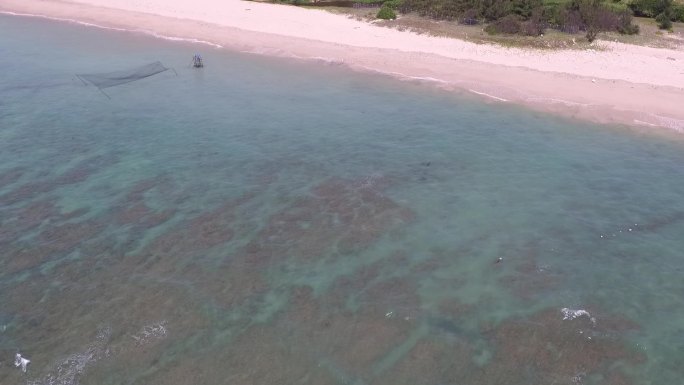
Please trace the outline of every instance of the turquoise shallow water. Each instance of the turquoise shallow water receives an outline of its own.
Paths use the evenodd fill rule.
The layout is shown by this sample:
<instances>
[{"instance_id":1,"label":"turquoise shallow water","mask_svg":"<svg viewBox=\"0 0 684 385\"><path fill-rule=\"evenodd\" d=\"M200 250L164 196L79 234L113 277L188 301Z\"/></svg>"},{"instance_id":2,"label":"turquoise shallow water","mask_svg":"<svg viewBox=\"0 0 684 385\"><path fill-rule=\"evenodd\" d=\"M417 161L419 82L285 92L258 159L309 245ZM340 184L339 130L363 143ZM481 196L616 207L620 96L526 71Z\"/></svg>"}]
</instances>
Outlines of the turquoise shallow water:
<instances>
[{"instance_id":1,"label":"turquoise shallow water","mask_svg":"<svg viewBox=\"0 0 684 385\"><path fill-rule=\"evenodd\" d=\"M212 48L35 19L1 16L0 21L0 291L0 384L490 384L676 384L684 375L684 142L614 127L588 125L432 90L425 86L347 71L339 67L231 53ZM79 82L73 74L119 70L158 60L177 70L107 90L111 100ZM193 52L202 52L208 65L202 71L187 68ZM12 366L16 351L32 360L26 375Z\"/></svg>"}]
</instances>

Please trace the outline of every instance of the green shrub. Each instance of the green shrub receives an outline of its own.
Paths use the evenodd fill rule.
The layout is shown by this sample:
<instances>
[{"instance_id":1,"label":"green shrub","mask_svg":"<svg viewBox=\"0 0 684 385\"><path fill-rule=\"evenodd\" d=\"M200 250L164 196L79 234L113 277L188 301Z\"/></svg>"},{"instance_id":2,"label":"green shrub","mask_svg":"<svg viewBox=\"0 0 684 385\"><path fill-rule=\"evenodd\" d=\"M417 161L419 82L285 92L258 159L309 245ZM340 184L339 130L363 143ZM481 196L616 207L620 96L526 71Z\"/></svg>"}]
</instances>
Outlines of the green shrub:
<instances>
[{"instance_id":1,"label":"green shrub","mask_svg":"<svg viewBox=\"0 0 684 385\"><path fill-rule=\"evenodd\" d=\"M511 9L513 13L519 15L523 20L527 20L531 17L533 12L538 8L542 7L542 0L511 0Z\"/></svg>"},{"instance_id":2,"label":"green shrub","mask_svg":"<svg viewBox=\"0 0 684 385\"><path fill-rule=\"evenodd\" d=\"M489 25L485 29L486 32L490 34L518 34L521 30L522 26L517 15L510 14L499 19Z\"/></svg>"},{"instance_id":3,"label":"green shrub","mask_svg":"<svg viewBox=\"0 0 684 385\"><path fill-rule=\"evenodd\" d=\"M564 9L560 9L554 17L554 21L558 29L563 32L572 34L576 34L585 29L586 25L583 20L582 16L578 10Z\"/></svg>"},{"instance_id":4,"label":"green shrub","mask_svg":"<svg viewBox=\"0 0 684 385\"><path fill-rule=\"evenodd\" d=\"M586 36L587 40L591 43L592 42L596 39L598 33L598 29L597 28L593 26L589 26L586 31Z\"/></svg>"},{"instance_id":5,"label":"green shrub","mask_svg":"<svg viewBox=\"0 0 684 385\"><path fill-rule=\"evenodd\" d=\"M403 0L388 0L383 3L383 6L387 6L394 10L398 10L402 5L403 4Z\"/></svg>"},{"instance_id":6,"label":"green shrub","mask_svg":"<svg viewBox=\"0 0 684 385\"><path fill-rule=\"evenodd\" d=\"M520 33L524 35L531 36L539 36L543 34L548 24L547 19L545 14L545 10L542 6L533 10L528 20L521 24L521 29Z\"/></svg>"},{"instance_id":7,"label":"green shrub","mask_svg":"<svg viewBox=\"0 0 684 385\"><path fill-rule=\"evenodd\" d=\"M675 4L672 6L672 10L671 19L673 21L684 22L684 4Z\"/></svg>"},{"instance_id":8,"label":"green shrub","mask_svg":"<svg viewBox=\"0 0 684 385\"><path fill-rule=\"evenodd\" d=\"M622 1L607 1L603 3L606 8L612 11L617 13L622 11L629 10L628 4Z\"/></svg>"},{"instance_id":9,"label":"green shrub","mask_svg":"<svg viewBox=\"0 0 684 385\"><path fill-rule=\"evenodd\" d=\"M629 4L629 8L633 11L636 16L649 17L653 18L659 15L667 10L671 9L672 5L672 0L634 0Z\"/></svg>"},{"instance_id":10,"label":"green shrub","mask_svg":"<svg viewBox=\"0 0 684 385\"><path fill-rule=\"evenodd\" d=\"M638 25L632 23L633 19L632 15L629 11L625 10L618 14L618 22L617 31L622 34L633 35L638 34L640 30Z\"/></svg>"},{"instance_id":11,"label":"green shrub","mask_svg":"<svg viewBox=\"0 0 684 385\"><path fill-rule=\"evenodd\" d=\"M537 36L543 33L546 28L553 28L570 33L587 33L587 39L594 40L597 34L603 31L615 31L625 34L637 34L640 28L632 23L632 15L627 6L629 1L638 3L646 9L659 9L670 4L672 0L404 0L396 5L393 0L389 0L383 6L389 6L403 13L416 12L420 15L441 20L455 20L462 24L473 25L484 21L490 24L484 30L491 34L517 34ZM671 12L672 18L676 13Z\"/></svg>"},{"instance_id":12,"label":"green shrub","mask_svg":"<svg viewBox=\"0 0 684 385\"><path fill-rule=\"evenodd\" d=\"M657 15L655 19L658 24L660 29L668 29L668 30L672 28L672 23L671 18L669 14L670 13L666 11Z\"/></svg>"},{"instance_id":13,"label":"green shrub","mask_svg":"<svg viewBox=\"0 0 684 385\"><path fill-rule=\"evenodd\" d=\"M477 10L475 9L471 9L466 11L463 15L460 20L460 23L466 25L475 25L479 24L479 15Z\"/></svg>"},{"instance_id":14,"label":"green shrub","mask_svg":"<svg viewBox=\"0 0 684 385\"><path fill-rule=\"evenodd\" d=\"M403 13L416 12L421 16L425 16L436 19L443 20L459 20L464 13L469 9L477 7L478 2L484 0L404 0L402 4L397 9Z\"/></svg>"},{"instance_id":15,"label":"green shrub","mask_svg":"<svg viewBox=\"0 0 684 385\"><path fill-rule=\"evenodd\" d=\"M482 14L487 21L494 21L504 17L511 14L512 10L512 3L507 0L485 0L481 2Z\"/></svg>"},{"instance_id":16,"label":"green shrub","mask_svg":"<svg viewBox=\"0 0 684 385\"><path fill-rule=\"evenodd\" d=\"M397 18L395 11L389 6L385 4L384 4L378 12L376 17L379 19L389 20L393 20Z\"/></svg>"}]
</instances>

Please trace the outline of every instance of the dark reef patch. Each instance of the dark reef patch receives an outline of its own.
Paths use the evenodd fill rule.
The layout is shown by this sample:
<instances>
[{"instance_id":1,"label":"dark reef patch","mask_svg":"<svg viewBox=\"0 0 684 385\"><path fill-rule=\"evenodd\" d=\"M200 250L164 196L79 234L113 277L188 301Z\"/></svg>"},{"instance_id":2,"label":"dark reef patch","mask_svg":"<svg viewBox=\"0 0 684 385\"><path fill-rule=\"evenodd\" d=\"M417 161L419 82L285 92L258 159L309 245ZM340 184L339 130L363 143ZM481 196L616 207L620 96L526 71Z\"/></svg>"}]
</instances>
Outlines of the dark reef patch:
<instances>
[{"instance_id":1,"label":"dark reef patch","mask_svg":"<svg viewBox=\"0 0 684 385\"><path fill-rule=\"evenodd\" d=\"M15 167L0 173L0 189L1 189L14 183L19 180L24 173L23 169L19 167Z\"/></svg>"},{"instance_id":2,"label":"dark reef patch","mask_svg":"<svg viewBox=\"0 0 684 385\"><path fill-rule=\"evenodd\" d=\"M272 216L265 227L249 247L248 252L259 259L282 258L292 257L304 261L320 258L331 252L335 251L340 254L352 254L366 248L395 226L407 223L413 220L413 213L409 210L401 207L380 192L388 183L380 178L373 179L351 180L332 178L313 188L312 195L299 199L288 207Z\"/></svg>"},{"instance_id":3,"label":"dark reef patch","mask_svg":"<svg viewBox=\"0 0 684 385\"><path fill-rule=\"evenodd\" d=\"M566 385L577 384L577 379L587 376L620 376L620 363L632 365L643 363L646 358L644 354L629 346L620 338L624 333L613 332L606 328L617 323L606 318L605 326L599 326L604 322L602 317L594 321L584 315L571 319L565 319L560 310L550 309L538 313L528 318L512 319L505 321L494 330L485 331L495 348L495 352L489 364L482 369L478 376L488 384L522 383L539 385L553 383Z\"/></svg>"},{"instance_id":4,"label":"dark reef patch","mask_svg":"<svg viewBox=\"0 0 684 385\"><path fill-rule=\"evenodd\" d=\"M28 182L5 194L0 197L0 204L5 205L10 205L29 200L34 198L39 195L55 190L62 186L84 182L90 176L118 162L118 157L114 155L97 155L89 158L80 162L70 169L55 177L35 178L40 179Z\"/></svg>"}]
</instances>

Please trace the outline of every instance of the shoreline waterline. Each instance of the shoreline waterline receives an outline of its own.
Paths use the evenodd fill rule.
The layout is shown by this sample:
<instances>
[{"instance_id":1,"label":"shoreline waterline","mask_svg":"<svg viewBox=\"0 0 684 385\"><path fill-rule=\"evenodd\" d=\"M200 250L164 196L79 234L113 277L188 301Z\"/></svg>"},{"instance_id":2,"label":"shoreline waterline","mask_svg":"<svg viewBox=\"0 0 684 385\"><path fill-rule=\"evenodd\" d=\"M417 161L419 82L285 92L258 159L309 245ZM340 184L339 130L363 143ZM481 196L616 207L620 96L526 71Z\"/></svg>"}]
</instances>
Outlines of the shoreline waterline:
<instances>
[{"instance_id":1,"label":"shoreline waterline","mask_svg":"<svg viewBox=\"0 0 684 385\"><path fill-rule=\"evenodd\" d=\"M541 111L601 124L618 124L651 130L659 128L676 133L684 133L684 113L679 106L684 97L684 88L645 83L633 83L625 80L596 78L572 74L495 64L465 59L457 59L424 52L404 51L393 49L360 47L248 30L189 19L182 19L118 9L96 7L86 4L42 2L44 10L30 0L26 4L12 3L0 5L0 12L9 16L42 18L55 21L75 23L83 26L143 34L167 40L194 43L246 53L319 62L347 67L353 70L380 74L400 79L427 83L442 89L475 94L484 101L494 103L510 103ZM144 24L145 28L135 28Z\"/></svg>"}]
</instances>

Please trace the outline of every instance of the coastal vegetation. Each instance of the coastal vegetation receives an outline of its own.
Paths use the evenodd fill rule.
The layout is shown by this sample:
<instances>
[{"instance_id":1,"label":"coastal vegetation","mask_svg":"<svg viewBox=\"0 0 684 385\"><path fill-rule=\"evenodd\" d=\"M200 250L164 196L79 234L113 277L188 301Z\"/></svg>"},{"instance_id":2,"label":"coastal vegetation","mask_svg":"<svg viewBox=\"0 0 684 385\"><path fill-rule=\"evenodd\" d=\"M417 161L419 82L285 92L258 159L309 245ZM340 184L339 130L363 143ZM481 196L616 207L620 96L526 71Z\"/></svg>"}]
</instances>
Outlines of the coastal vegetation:
<instances>
[{"instance_id":1,"label":"coastal vegetation","mask_svg":"<svg viewBox=\"0 0 684 385\"><path fill-rule=\"evenodd\" d=\"M640 24L635 22L635 17L653 19L660 30L672 30L674 22L684 22L684 3L677 0L387 0L326 1L302 0L283 0L297 5L318 7L329 5L340 7L367 8L376 9L372 15L377 19L392 20L396 19L398 14L415 15L428 20L438 21L467 26L478 26L489 35L539 37L550 32L554 32L571 35L584 35L589 42L593 41L599 33L612 32L621 35L635 35L640 33Z\"/></svg>"},{"instance_id":2,"label":"coastal vegetation","mask_svg":"<svg viewBox=\"0 0 684 385\"><path fill-rule=\"evenodd\" d=\"M377 18L380 19L390 20L391 19L396 19L396 14L394 8L390 5L387 4L388 2L384 4L383 4L377 14Z\"/></svg>"}]
</instances>

